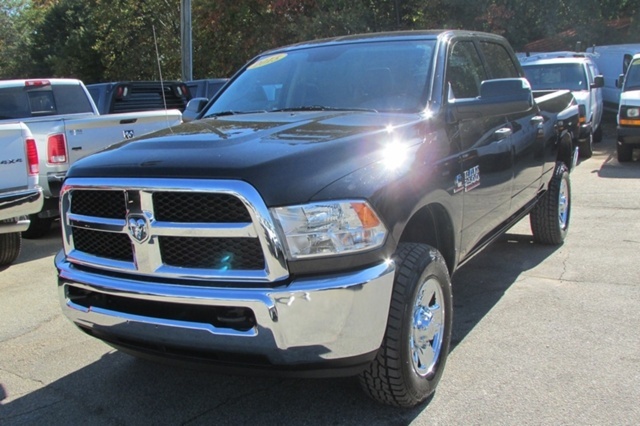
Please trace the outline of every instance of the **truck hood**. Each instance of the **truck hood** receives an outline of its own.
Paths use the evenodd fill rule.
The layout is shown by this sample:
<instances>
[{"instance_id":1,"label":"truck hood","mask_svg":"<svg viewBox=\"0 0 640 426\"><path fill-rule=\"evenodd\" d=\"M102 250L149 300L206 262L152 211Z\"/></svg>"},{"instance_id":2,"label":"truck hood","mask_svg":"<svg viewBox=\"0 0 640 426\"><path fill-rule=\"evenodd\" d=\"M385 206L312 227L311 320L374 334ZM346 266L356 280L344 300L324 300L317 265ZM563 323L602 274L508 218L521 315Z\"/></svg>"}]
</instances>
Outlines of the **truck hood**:
<instances>
[{"instance_id":1,"label":"truck hood","mask_svg":"<svg viewBox=\"0 0 640 426\"><path fill-rule=\"evenodd\" d=\"M107 150L82 159L73 165L66 176L73 177L92 177L229 179L246 181L256 188L270 206L303 203L311 200L316 193L332 183L372 163L382 161L390 143L401 143L406 146L420 143L424 130L418 130L425 121L423 116L416 114L381 114L375 113L322 111L318 112L284 112L238 115L198 120L113 146Z\"/></svg>"},{"instance_id":2,"label":"truck hood","mask_svg":"<svg viewBox=\"0 0 640 426\"><path fill-rule=\"evenodd\" d=\"M625 91L620 94L620 105L640 106L640 90L633 90L629 91Z\"/></svg>"}]
</instances>

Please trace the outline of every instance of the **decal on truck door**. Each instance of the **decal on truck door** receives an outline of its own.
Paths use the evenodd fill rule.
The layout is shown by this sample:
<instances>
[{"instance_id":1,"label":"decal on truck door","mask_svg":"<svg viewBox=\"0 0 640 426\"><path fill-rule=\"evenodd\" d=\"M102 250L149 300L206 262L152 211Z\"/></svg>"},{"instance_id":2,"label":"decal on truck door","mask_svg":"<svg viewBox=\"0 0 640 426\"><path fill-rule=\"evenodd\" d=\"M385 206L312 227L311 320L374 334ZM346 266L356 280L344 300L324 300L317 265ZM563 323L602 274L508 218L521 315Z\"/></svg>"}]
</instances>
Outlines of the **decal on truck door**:
<instances>
[{"instance_id":1,"label":"decal on truck door","mask_svg":"<svg viewBox=\"0 0 640 426\"><path fill-rule=\"evenodd\" d=\"M457 193L463 190L467 192L475 188L480 185L480 174L479 165L478 165L464 171L464 173L456 176L454 183L454 188L453 192Z\"/></svg>"}]
</instances>

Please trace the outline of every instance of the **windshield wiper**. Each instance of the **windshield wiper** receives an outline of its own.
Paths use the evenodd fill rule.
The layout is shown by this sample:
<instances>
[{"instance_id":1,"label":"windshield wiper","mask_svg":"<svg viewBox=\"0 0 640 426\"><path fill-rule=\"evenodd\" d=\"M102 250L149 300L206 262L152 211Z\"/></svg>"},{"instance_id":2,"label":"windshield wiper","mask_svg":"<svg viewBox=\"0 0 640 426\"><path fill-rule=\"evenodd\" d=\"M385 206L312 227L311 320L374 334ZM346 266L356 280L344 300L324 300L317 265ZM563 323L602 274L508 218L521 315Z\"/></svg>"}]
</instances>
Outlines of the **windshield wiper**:
<instances>
[{"instance_id":1,"label":"windshield wiper","mask_svg":"<svg viewBox=\"0 0 640 426\"><path fill-rule=\"evenodd\" d=\"M271 110L270 112L277 112L300 111L353 111L372 112L377 113L378 111L370 108L334 107L318 105L314 105L310 106L301 106L285 108Z\"/></svg>"},{"instance_id":2,"label":"windshield wiper","mask_svg":"<svg viewBox=\"0 0 640 426\"><path fill-rule=\"evenodd\" d=\"M203 118L207 118L218 117L234 115L248 114L257 113L264 113L268 112L265 110L245 111L231 110L227 110L229 111L224 111L212 113L204 116Z\"/></svg>"}]
</instances>

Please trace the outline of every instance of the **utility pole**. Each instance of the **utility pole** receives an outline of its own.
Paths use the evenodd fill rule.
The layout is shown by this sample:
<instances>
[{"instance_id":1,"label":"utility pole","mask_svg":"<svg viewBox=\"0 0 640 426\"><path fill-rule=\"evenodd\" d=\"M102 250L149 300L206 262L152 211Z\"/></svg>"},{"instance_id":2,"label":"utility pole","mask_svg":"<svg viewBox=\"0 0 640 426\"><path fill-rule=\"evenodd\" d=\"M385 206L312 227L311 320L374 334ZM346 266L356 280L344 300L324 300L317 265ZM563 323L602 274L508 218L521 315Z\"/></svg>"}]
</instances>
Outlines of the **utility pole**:
<instances>
[{"instance_id":1,"label":"utility pole","mask_svg":"<svg viewBox=\"0 0 640 426\"><path fill-rule=\"evenodd\" d=\"M188 81L193 80L192 59L192 29L191 6L191 0L181 0L181 47L182 81Z\"/></svg>"}]
</instances>

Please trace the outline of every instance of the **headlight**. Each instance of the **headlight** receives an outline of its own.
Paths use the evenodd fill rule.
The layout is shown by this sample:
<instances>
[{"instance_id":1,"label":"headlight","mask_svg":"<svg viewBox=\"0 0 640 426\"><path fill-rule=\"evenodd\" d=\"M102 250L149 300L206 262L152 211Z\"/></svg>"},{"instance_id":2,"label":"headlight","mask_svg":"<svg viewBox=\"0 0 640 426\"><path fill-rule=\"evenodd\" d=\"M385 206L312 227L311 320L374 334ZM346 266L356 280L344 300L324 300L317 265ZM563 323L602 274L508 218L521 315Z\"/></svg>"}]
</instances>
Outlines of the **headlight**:
<instances>
[{"instance_id":1,"label":"headlight","mask_svg":"<svg viewBox=\"0 0 640 426\"><path fill-rule=\"evenodd\" d=\"M387 230L367 202L361 201L330 201L303 205L282 207L271 209L273 215L283 231L290 259L296 259L355 252L372 249L381 246L385 239Z\"/></svg>"},{"instance_id":2,"label":"headlight","mask_svg":"<svg viewBox=\"0 0 640 426\"><path fill-rule=\"evenodd\" d=\"M627 113L627 117L632 118L636 118L640 117L640 108L628 108L626 112Z\"/></svg>"}]
</instances>

